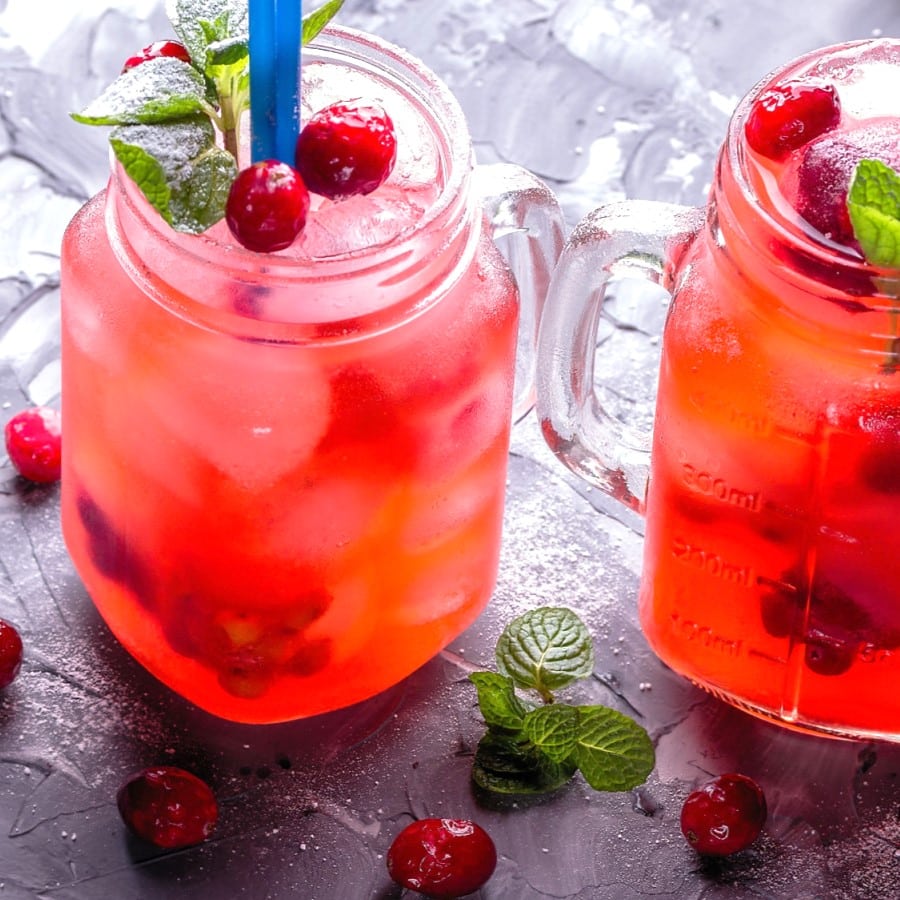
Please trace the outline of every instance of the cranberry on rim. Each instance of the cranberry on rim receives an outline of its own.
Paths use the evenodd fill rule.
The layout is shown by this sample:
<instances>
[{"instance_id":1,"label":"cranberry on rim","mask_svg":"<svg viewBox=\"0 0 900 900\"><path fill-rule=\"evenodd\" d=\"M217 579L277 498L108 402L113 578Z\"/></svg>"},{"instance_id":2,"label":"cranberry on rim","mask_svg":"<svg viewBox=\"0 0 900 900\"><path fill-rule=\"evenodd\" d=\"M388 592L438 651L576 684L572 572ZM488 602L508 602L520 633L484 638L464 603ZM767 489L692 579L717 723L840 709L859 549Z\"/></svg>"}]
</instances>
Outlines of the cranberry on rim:
<instances>
[{"instance_id":1,"label":"cranberry on rim","mask_svg":"<svg viewBox=\"0 0 900 900\"><path fill-rule=\"evenodd\" d=\"M117 792L117 804L121 817L130 830L139 837L161 848L172 849L190 846L203 842L212 832L218 819L218 807L213 792L205 782L189 772L174 766L160 766L146 769L130 778Z\"/></svg>"},{"instance_id":2,"label":"cranberry on rim","mask_svg":"<svg viewBox=\"0 0 900 900\"><path fill-rule=\"evenodd\" d=\"M273 160L266 160L253 164L239 173L232 185L226 205L226 221L235 238L246 248L256 252L274 252L289 247L305 225L310 202L307 189L299 173L288 164Z\"/></svg>"},{"instance_id":3,"label":"cranberry on rim","mask_svg":"<svg viewBox=\"0 0 900 900\"><path fill-rule=\"evenodd\" d=\"M28 480L38 483L51 483L59 480L61 472L61 417L57 411L49 407L33 407L17 413L5 425L5 445L10 460L18 473Z\"/></svg>"},{"instance_id":4,"label":"cranberry on rim","mask_svg":"<svg viewBox=\"0 0 900 900\"><path fill-rule=\"evenodd\" d=\"M495 845L486 831L474 822L447 818L425 818L412 823L404 828L394 840L388 852L386 861L389 874L394 881L403 886L435 898L456 898L476 891L488 881L496 868L497 857Z\"/></svg>"},{"instance_id":5,"label":"cranberry on rim","mask_svg":"<svg viewBox=\"0 0 900 900\"><path fill-rule=\"evenodd\" d=\"M788 82L765 89L753 103L745 124L745 134L748 145L761 155L774 159L781 159L818 136L834 128L839 123L841 111L839 98L833 84Z\"/></svg>"},{"instance_id":6,"label":"cranberry on rim","mask_svg":"<svg viewBox=\"0 0 900 900\"><path fill-rule=\"evenodd\" d=\"M125 61L122 71L123 73L152 59L163 57L171 57L179 59L187 63L192 62L187 48L181 43L174 40L163 40L151 43L142 49L140 53L130 57Z\"/></svg>"},{"instance_id":7,"label":"cranberry on rim","mask_svg":"<svg viewBox=\"0 0 900 900\"><path fill-rule=\"evenodd\" d=\"M680 822L682 833L690 845L701 855L726 856L745 849L759 836L767 817L767 804L761 788L748 776L730 773L718 776L691 793L682 807Z\"/></svg>"},{"instance_id":8,"label":"cranberry on rim","mask_svg":"<svg viewBox=\"0 0 900 900\"><path fill-rule=\"evenodd\" d=\"M359 194L368 194L380 186L388 177L396 160L397 146L393 123L385 111L376 104L357 99L331 105L313 115L302 130L296 145L295 164L310 191L331 199L340 199Z\"/></svg>"},{"instance_id":9,"label":"cranberry on rim","mask_svg":"<svg viewBox=\"0 0 900 900\"><path fill-rule=\"evenodd\" d=\"M805 147L795 167L789 166L785 178L785 193L803 219L832 241L851 247L857 246L847 206L847 197L856 167L863 158L877 159L892 167L900 166L900 127L895 119L874 119L848 129L820 136Z\"/></svg>"}]
</instances>

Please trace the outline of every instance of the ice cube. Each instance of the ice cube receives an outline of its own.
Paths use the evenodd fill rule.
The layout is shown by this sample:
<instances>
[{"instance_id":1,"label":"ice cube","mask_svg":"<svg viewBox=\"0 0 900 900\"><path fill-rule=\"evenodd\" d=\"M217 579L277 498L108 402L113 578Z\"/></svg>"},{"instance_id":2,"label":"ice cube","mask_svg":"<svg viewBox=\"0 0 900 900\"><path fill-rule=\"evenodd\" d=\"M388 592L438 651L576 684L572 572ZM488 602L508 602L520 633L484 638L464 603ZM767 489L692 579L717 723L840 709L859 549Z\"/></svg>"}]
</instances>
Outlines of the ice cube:
<instances>
[{"instance_id":1,"label":"ice cube","mask_svg":"<svg viewBox=\"0 0 900 900\"><path fill-rule=\"evenodd\" d=\"M421 437L418 445L416 470L431 476L439 472L447 475L461 472L490 450L505 445L505 438L511 421L510 406L512 374L500 371L495 371L469 384L467 390L451 393L444 404L437 398L433 409L421 411L415 428Z\"/></svg>"},{"instance_id":2,"label":"ice cube","mask_svg":"<svg viewBox=\"0 0 900 900\"><path fill-rule=\"evenodd\" d=\"M195 332L188 339L176 338L169 344L148 348L144 373L131 384L135 403L144 404L157 419L166 425L169 435L161 434L158 440L179 440L202 459L207 460L245 490L252 491L270 486L286 473L306 463L327 428L331 404L330 389L322 374L296 348L268 345Z\"/></svg>"},{"instance_id":3,"label":"ice cube","mask_svg":"<svg viewBox=\"0 0 900 900\"><path fill-rule=\"evenodd\" d=\"M368 553L377 553L377 548L365 542L379 531L379 512L389 499L391 487L378 479L372 479L369 472L363 469L355 475L343 473L311 475L312 481L304 484L287 478L278 486L284 497L280 508L270 512L272 518L267 529L266 544L268 551L278 558L293 558L317 566L338 565L348 554L359 559Z\"/></svg>"},{"instance_id":4,"label":"ice cube","mask_svg":"<svg viewBox=\"0 0 900 900\"><path fill-rule=\"evenodd\" d=\"M429 552L441 544L454 539L477 520L486 516L501 503L505 487L505 454L500 458L496 455L487 457L452 479L442 479L436 484L423 483L413 487L410 496L409 513L400 533L401 549L412 554Z\"/></svg>"},{"instance_id":5,"label":"ice cube","mask_svg":"<svg viewBox=\"0 0 900 900\"><path fill-rule=\"evenodd\" d=\"M341 201L323 201L313 208L297 245L299 251L312 258L326 258L387 244L418 223L429 206L435 201L434 186L423 185L403 186L388 181L376 191L368 195L351 197Z\"/></svg>"},{"instance_id":6,"label":"ice cube","mask_svg":"<svg viewBox=\"0 0 900 900\"><path fill-rule=\"evenodd\" d=\"M476 535L470 535L443 550L421 556L418 561L418 569L413 569L405 590L398 593L396 607L387 613L404 625L418 625L465 613L466 608L483 599L492 586L487 579L492 579L496 567L497 547L495 541L487 540L480 530Z\"/></svg>"}]
</instances>

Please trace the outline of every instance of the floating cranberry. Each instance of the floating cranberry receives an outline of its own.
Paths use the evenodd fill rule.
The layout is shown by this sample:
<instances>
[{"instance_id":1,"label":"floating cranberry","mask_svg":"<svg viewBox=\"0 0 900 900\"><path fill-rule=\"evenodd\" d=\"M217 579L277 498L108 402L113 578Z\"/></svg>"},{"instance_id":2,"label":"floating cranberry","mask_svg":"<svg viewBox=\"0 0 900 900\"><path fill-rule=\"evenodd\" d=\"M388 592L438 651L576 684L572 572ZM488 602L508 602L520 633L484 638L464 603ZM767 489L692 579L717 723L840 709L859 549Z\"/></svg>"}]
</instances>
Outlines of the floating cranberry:
<instances>
[{"instance_id":1,"label":"floating cranberry","mask_svg":"<svg viewBox=\"0 0 900 900\"><path fill-rule=\"evenodd\" d=\"M427 818L411 823L397 835L387 854L387 868L392 879L400 885L436 898L455 898L476 891L489 880L496 866L497 858L495 845L489 835L478 825L470 821L441 818Z\"/></svg>"},{"instance_id":2,"label":"floating cranberry","mask_svg":"<svg viewBox=\"0 0 900 900\"><path fill-rule=\"evenodd\" d=\"M768 582L767 587L761 597L761 614L763 623L768 633L777 638L785 638L803 628L801 637L804 643L804 660L807 668L818 675L833 676L842 674L850 668L862 646L875 640L878 630L863 605L820 574L814 576L811 585L802 567L783 572L781 580Z\"/></svg>"},{"instance_id":3,"label":"floating cranberry","mask_svg":"<svg viewBox=\"0 0 900 900\"><path fill-rule=\"evenodd\" d=\"M5 688L15 679L21 666L23 654L23 645L18 631L12 624L0 618L0 689Z\"/></svg>"},{"instance_id":4,"label":"floating cranberry","mask_svg":"<svg viewBox=\"0 0 900 900\"><path fill-rule=\"evenodd\" d=\"M88 547L92 562L101 574L121 584L132 592L141 603L148 607L152 606L151 572L139 553L125 537L118 531L109 517L89 495L82 493L77 497L76 506L79 517L88 535Z\"/></svg>"},{"instance_id":5,"label":"floating cranberry","mask_svg":"<svg viewBox=\"0 0 900 900\"><path fill-rule=\"evenodd\" d=\"M331 641L327 638L303 639L294 648L292 655L287 664L287 669L291 674L303 677L313 675L325 668L330 661L332 653Z\"/></svg>"},{"instance_id":6,"label":"floating cranberry","mask_svg":"<svg viewBox=\"0 0 900 900\"><path fill-rule=\"evenodd\" d=\"M191 773L173 766L162 766L146 769L130 778L120 789L117 795L117 805L123 821L137 836L162 848L171 849L186 847L200 843L212 833L218 817L218 807L212 791L206 783Z\"/></svg>"},{"instance_id":7,"label":"floating cranberry","mask_svg":"<svg viewBox=\"0 0 900 900\"><path fill-rule=\"evenodd\" d=\"M295 164L311 192L333 199L340 199L353 195L370 193L380 186L390 174L396 160L397 146L393 123L385 111L376 104L357 99L332 105L314 114L302 130L296 145Z\"/></svg>"},{"instance_id":8,"label":"floating cranberry","mask_svg":"<svg viewBox=\"0 0 900 900\"><path fill-rule=\"evenodd\" d=\"M849 635L832 632L823 632L810 628L805 635L804 662L808 669L816 674L826 676L835 676L843 674L852 666L860 646L860 642Z\"/></svg>"},{"instance_id":9,"label":"floating cranberry","mask_svg":"<svg viewBox=\"0 0 900 900\"><path fill-rule=\"evenodd\" d=\"M266 160L254 164L239 173L232 185L226 205L226 222L237 240L246 248L256 252L273 252L284 249L291 245L305 225L310 202L307 188L297 171L287 164L274 160Z\"/></svg>"},{"instance_id":10,"label":"floating cranberry","mask_svg":"<svg viewBox=\"0 0 900 900\"><path fill-rule=\"evenodd\" d=\"M840 102L833 84L790 82L768 88L753 102L745 124L745 134L748 145L760 154L773 159L781 159L813 139L834 128L840 120Z\"/></svg>"},{"instance_id":11,"label":"floating cranberry","mask_svg":"<svg viewBox=\"0 0 900 900\"><path fill-rule=\"evenodd\" d=\"M142 49L140 53L128 58L123 66L122 73L153 59L163 57L171 57L179 59L187 63L192 62L187 48L182 43L172 40L162 40L150 44Z\"/></svg>"},{"instance_id":12,"label":"floating cranberry","mask_svg":"<svg viewBox=\"0 0 900 900\"><path fill-rule=\"evenodd\" d=\"M59 480L61 472L61 420L58 411L48 407L34 407L19 412L8 421L5 427L5 440L7 453L16 470L28 480L39 483L51 483Z\"/></svg>"},{"instance_id":13,"label":"floating cranberry","mask_svg":"<svg viewBox=\"0 0 900 900\"><path fill-rule=\"evenodd\" d=\"M872 120L855 128L823 135L809 144L803 151L797 172L786 177L786 195L800 215L816 230L834 242L853 247L857 246L847 207L847 196L854 172L859 161L864 158L877 159L892 167L900 165L900 132L896 120Z\"/></svg>"},{"instance_id":14,"label":"floating cranberry","mask_svg":"<svg viewBox=\"0 0 900 900\"><path fill-rule=\"evenodd\" d=\"M691 793L683 805L681 813L681 830L690 845L701 855L724 856L746 849L759 835L767 818L767 804L761 788L749 777L739 774L726 774L717 777Z\"/></svg>"},{"instance_id":15,"label":"floating cranberry","mask_svg":"<svg viewBox=\"0 0 900 900\"><path fill-rule=\"evenodd\" d=\"M859 471L861 479L870 490L886 494L900 494L900 412L892 409L878 414L865 414L858 419L866 442L859 461Z\"/></svg>"}]
</instances>

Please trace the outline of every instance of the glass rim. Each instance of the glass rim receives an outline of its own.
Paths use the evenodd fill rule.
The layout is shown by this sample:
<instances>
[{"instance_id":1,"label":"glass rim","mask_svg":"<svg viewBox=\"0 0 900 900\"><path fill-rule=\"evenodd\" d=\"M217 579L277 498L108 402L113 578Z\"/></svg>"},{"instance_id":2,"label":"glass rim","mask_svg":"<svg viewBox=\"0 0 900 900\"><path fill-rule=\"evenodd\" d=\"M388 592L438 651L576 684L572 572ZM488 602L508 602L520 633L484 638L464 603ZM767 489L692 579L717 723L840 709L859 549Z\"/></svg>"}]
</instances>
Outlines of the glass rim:
<instances>
[{"instance_id":1,"label":"glass rim","mask_svg":"<svg viewBox=\"0 0 900 900\"><path fill-rule=\"evenodd\" d=\"M768 232L789 250L816 265L854 274L860 278L868 277L879 284L870 296L900 296L900 269L880 267L868 262L852 249L826 240L817 240L814 235L798 227L792 227L788 221L771 209L754 187L747 171L752 164L744 135L744 127L752 104L767 88L794 72L830 55L868 46L893 45L900 56L900 38L879 37L842 42L811 50L771 70L756 82L738 103L730 119L721 155L723 161L727 161L730 172L744 202L750 207Z\"/></svg>"},{"instance_id":2,"label":"glass rim","mask_svg":"<svg viewBox=\"0 0 900 900\"><path fill-rule=\"evenodd\" d=\"M357 29L334 25L326 28L307 46L303 64L338 59L362 70L370 69L410 100L431 127L439 160L443 163L445 178L438 194L417 220L387 240L361 248L321 257L292 256L284 253L256 253L237 244L220 242L206 233L190 234L173 229L149 204L110 151L112 178L134 214L144 219L160 240L181 257L194 258L198 264L226 265L234 271L248 274L265 272L266 276L291 280L331 280L401 265L411 257L411 246L417 237L435 227L447 228L451 233L465 214L465 185L474 164L474 154L465 117L457 100L445 83L421 60L391 42Z\"/></svg>"}]
</instances>

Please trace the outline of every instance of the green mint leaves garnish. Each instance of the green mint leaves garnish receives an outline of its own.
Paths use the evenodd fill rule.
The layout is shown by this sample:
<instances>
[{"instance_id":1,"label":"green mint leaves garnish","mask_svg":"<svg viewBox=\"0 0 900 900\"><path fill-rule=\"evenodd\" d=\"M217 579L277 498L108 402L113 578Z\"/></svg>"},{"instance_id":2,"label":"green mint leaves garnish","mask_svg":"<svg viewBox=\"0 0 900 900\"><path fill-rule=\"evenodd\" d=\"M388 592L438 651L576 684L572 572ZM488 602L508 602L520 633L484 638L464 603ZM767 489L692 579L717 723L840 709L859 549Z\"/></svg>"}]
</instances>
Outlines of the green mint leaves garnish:
<instances>
[{"instance_id":1,"label":"green mint leaves garnish","mask_svg":"<svg viewBox=\"0 0 900 900\"><path fill-rule=\"evenodd\" d=\"M900 174L879 160L863 159L857 165L848 194L847 206L854 232L866 259L871 264L885 268L900 268Z\"/></svg>"},{"instance_id":2,"label":"green mint leaves garnish","mask_svg":"<svg viewBox=\"0 0 900 900\"><path fill-rule=\"evenodd\" d=\"M199 234L223 218L230 187L236 175L241 117L249 105L249 20L247 0L167 0L167 11L175 34L187 49L192 62L170 57L153 58L122 73L98 98L72 117L83 124L116 126L109 136L115 156L151 204L176 231ZM330 0L302 18L302 45L312 40L342 7L344 0Z\"/></svg>"},{"instance_id":3,"label":"green mint leaves garnish","mask_svg":"<svg viewBox=\"0 0 900 900\"><path fill-rule=\"evenodd\" d=\"M573 681L591 675L594 661L592 643L589 633L580 619L569 610L561 608L542 608L510 623L499 639L496 651L498 670L522 687L537 690L545 700L550 700L552 691L565 687Z\"/></svg>"},{"instance_id":4,"label":"green mint leaves garnish","mask_svg":"<svg viewBox=\"0 0 900 900\"><path fill-rule=\"evenodd\" d=\"M81 112L72 116L75 120L85 124L100 125L156 124L207 111L206 84L202 75L186 62L172 57L160 57L146 62L125 72Z\"/></svg>"},{"instance_id":5,"label":"green mint leaves garnish","mask_svg":"<svg viewBox=\"0 0 900 900\"><path fill-rule=\"evenodd\" d=\"M496 655L499 672L481 671L470 675L487 728L477 748L473 766L473 780L481 789L500 794L522 795L548 793L567 783L579 769L589 785L599 791L626 791L644 782L656 762L653 746L646 731L632 719L612 709L596 705L575 706L556 702L552 693L592 674L594 662L593 644L584 623L569 609L544 607L522 615L510 623L497 641ZM542 702L538 704L520 696L518 691L533 691Z\"/></svg>"},{"instance_id":6,"label":"green mint leaves garnish","mask_svg":"<svg viewBox=\"0 0 900 900\"><path fill-rule=\"evenodd\" d=\"M303 16L301 23L301 44L304 46L316 37L343 6L344 0L330 0L317 9Z\"/></svg>"},{"instance_id":7,"label":"green mint leaves garnish","mask_svg":"<svg viewBox=\"0 0 900 900\"><path fill-rule=\"evenodd\" d=\"M213 124L204 116L196 116L182 121L167 123L163 131L148 125L121 126L110 133L110 140L114 153L130 176L167 222L178 230L196 233L204 231L220 219L236 172L236 163L231 154L216 145ZM164 152L160 152L162 139L171 142Z\"/></svg>"},{"instance_id":8,"label":"green mint leaves garnish","mask_svg":"<svg viewBox=\"0 0 900 900\"><path fill-rule=\"evenodd\" d=\"M175 33L187 48L193 62L205 68L208 62L207 54L217 55L222 46L242 48L234 53L235 62L242 56L246 62L249 39L249 6L246 0L166 0L167 13Z\"/></svg>"}]
</instances>

